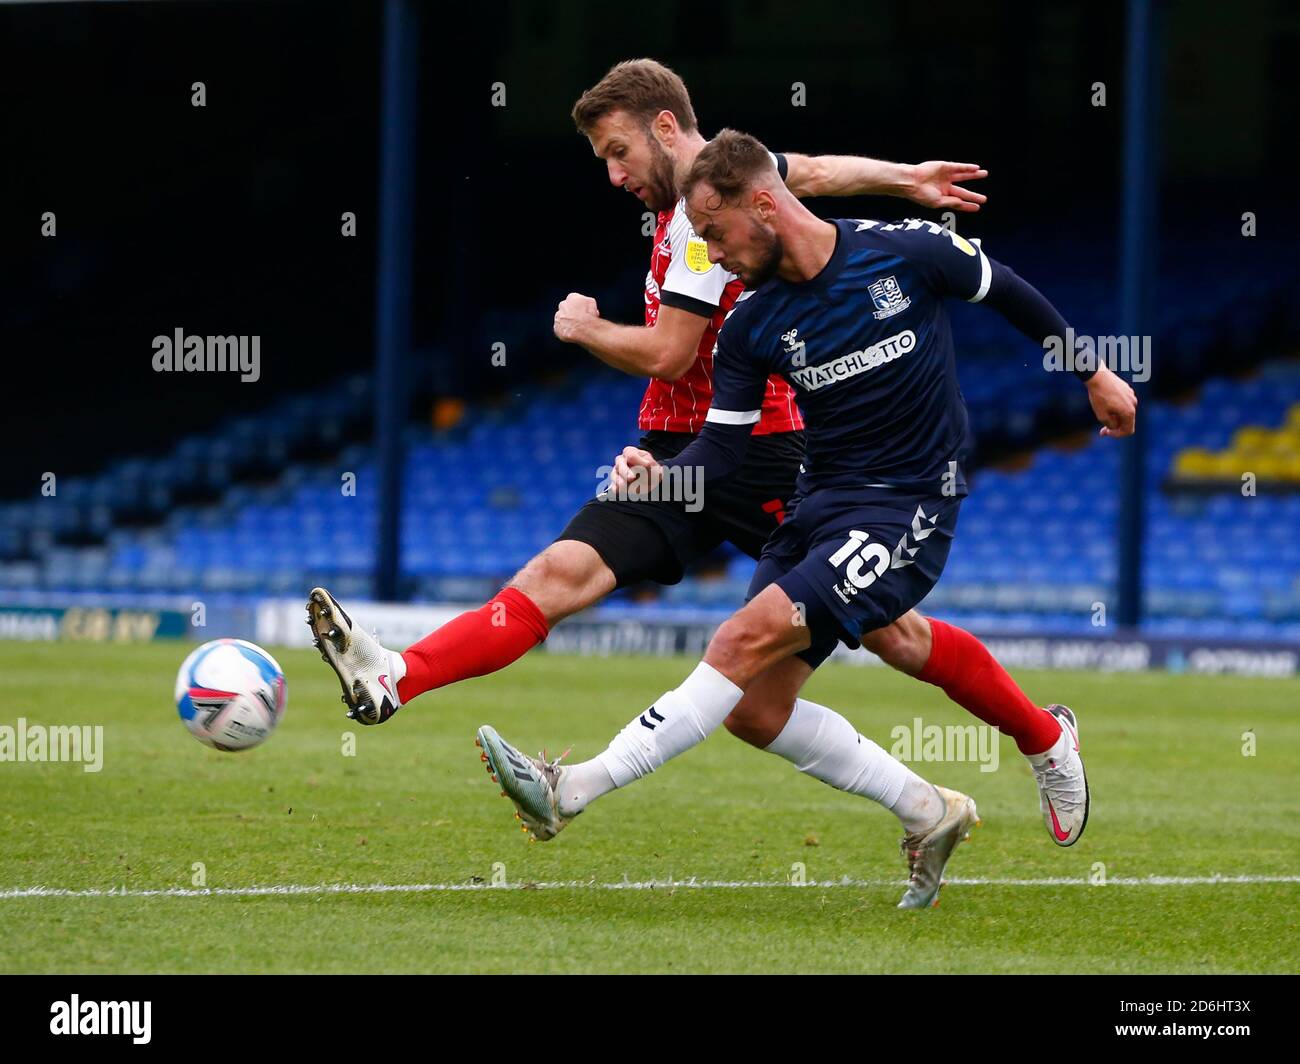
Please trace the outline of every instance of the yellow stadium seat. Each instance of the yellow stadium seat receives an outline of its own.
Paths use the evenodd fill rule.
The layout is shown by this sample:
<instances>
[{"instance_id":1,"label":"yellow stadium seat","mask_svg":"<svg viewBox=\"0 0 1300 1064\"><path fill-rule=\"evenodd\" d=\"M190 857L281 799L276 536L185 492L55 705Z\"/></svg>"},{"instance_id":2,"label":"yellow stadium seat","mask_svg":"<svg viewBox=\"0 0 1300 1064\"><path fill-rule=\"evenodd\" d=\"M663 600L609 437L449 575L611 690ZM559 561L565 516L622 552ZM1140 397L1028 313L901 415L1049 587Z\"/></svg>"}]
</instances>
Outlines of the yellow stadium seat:
<instances>
[{"instance_id":1,"label":"yellow stadium seat","mask_svg":"<svg viewBox=\"0 0 1300 1064\"><path fill-rule=\"evenodd\" d=\"M1255 472L1260 479L1278 479L1285 475L1286 465L1285 460L1275 455L1264 453L1256 456L1255 460L1246 467L1241 468L1239 472Z\"/></svg>"},{"instance_id":2,"label":"yellow stadium seat","mask_svg":"<svg viewBox=\"0 0 1300 1064\"><path fill-rule=\"evenodd\" d=\"M1206 477L1215 475L1215 455L1203 448L1187 448L1177 455L1175 461L1175 470L1178 475L1192 477Z\"/></svg>"},{"instance_id":3,"label":"yellow stadium seat","mask_svg":"<svg viewBox=\"0 0 1300 1064\"><path fill-rule=\"evenodd\" d=\"M1267 448L1272 434L1269 429L1257 426L1248 426L1237 430L1233 437L1231 448L1248 453Z\"/></svg>"},{"instance_id":4,"label":"yellow stadium seat","mask_svg":"<svg viewBox=\"0 0 1300 1064\"><path fill-rule=\"evenodd\" d=\"M1281 479L1300 482L1300 402L1289 407L1284 425L1278 428L1256 425L1244 426L1236 430L1228 446L1217 452L1201 447L1187 447L1174 456L1173 471L1176 476L1196 479L1237 480L1245 473L1252 473L1262 479Z\"/></svg>"},{"instance_id":5,"label":"yellow stadium seat","mask_svg":"<svg viewBox=\"0 0 1300 1064\"><path fill-rule=\"evenodd\" d=\"M1240 457L1230 451L1212 456L1211 463L1212 475L1221 478L1236 478L1245 470Z\"/></svg>"}]
</instances>

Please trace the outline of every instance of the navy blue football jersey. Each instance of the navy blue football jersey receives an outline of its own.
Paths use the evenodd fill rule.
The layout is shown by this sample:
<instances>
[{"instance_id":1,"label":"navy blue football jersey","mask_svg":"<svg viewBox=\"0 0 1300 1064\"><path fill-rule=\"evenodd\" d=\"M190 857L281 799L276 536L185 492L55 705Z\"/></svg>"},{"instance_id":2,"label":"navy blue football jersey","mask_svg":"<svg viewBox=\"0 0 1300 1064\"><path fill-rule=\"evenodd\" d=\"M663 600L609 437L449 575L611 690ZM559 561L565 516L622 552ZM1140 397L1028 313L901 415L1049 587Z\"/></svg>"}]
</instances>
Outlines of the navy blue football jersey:
<instances>
[{"instance_id":1,"label":"navy blue football jersey","mask_svg":"<svg viewBox=\"0 0 1300 1064\"><path fill-rule=\"evenodd\" d=\"M950 296L978 303L989 292L991 263L977 245L934 223L912 219L889 224L873 220L836 220L837 243L827 266L812 280L793 284L778 277L741 296L721 331L714 358L713 402L706 421L722 426L750 425L758 419L769 374L781 374L794 388L807 425L804 489L865 483L964 496L966 488L961 466L971 441L967 412L958 384L950 321L943 301Z\"/></svg>"}]
</instances>

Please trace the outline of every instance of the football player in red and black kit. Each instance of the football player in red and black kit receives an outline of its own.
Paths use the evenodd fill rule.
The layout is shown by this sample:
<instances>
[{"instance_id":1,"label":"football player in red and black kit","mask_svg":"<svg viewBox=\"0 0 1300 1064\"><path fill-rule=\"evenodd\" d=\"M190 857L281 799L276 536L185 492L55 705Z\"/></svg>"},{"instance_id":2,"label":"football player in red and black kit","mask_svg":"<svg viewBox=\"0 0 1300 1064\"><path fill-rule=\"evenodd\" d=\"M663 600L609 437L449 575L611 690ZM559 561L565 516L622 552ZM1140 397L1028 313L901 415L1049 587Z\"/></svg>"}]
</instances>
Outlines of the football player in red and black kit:
<instances>
[{"instance_id":1,"label":"football player in red and black kit","mask_svg":"<svg viewBox=\"0 0 1300 1064\"><path fill-rule=\"evenodd\" d=\"M350 716L365 724L381 723L419 694L506 667L544 639L555 623L592 605L615 589L645 579L665 584L679 582L685 568L727 540L754 558L782 518L803 454L802 419L787 383L771 378L744 469L726 484L710 491L707 507L692 512L680 503L594 499L581 508L555 542L527 563L489 603L457 617L401 653L384 648L350 618L325 588L313 589L306 609L321 653L339 677ZM711 362L716 335L744 285L709 258L680 207L678 183L705 144L682 79L657 61L645 59L619 63L577 101L572 116L616 186L625 188L658 214L647 284L645 325L623 325L603 320L594 300L574 292L561 303L554 318L554 333L624 372L651 378L640 410L641 446L657 458L670 458L689 444L702 427L711 401ZM892 666L938 687L982 720L999 727L1029 752L1049 748L1061 734L1055 719L1029 699L976 638L960 629L910 611L890 626L864 635L861 644ZM787 185L798 196L890 194L936 209L975 211L986 198L957 184L987 176L975 165L945 162L904 165L864 158L788 155L773 158ZM771 683L756 682L725 723L732 734L765 748L792 713L799 687L776 676Z\"/></svg>"}]
</instances>

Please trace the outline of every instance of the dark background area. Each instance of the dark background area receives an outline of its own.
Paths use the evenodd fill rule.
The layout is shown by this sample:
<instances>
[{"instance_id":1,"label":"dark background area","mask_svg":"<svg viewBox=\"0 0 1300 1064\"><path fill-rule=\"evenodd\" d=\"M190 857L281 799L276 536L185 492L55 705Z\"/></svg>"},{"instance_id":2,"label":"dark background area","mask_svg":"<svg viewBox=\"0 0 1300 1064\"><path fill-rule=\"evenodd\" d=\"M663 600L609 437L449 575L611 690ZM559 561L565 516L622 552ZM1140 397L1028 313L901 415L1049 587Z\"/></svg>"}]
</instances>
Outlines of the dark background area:
<instances>
[{"instance_id":1,"label":"dark background area","mask_svg":"<svg viewBox=\"0 0 1300 1064\"><path fill-rule=\"evenodd\" d=\"M44 469L88 473L118 454L165 450L180 435L372 366L380 68L380 3L57 3L0 8L0 98L4 163L0 199L0 349L5 369L7 459L0 467L0 497L31 496ZM990 168L989 206L961 230L995 242L1032 235L1062 266L1116 276L1124 18L1120 3L1001 4L779 3L774 0L617 6L586 0L553 4L494 3L454 17L438 3L424 8L421 39L411 414L423 416L434 396L516 391L589 357L549 338L552 305L570 289L596 294L607 317L638 320L647 246L637 202L610 185L568 117L574 98L617 60L648 54L671 64L686 80L706 136L726 124L753 132L777 150L972 160ZM1300 44L1300 8L1284 1L1196 2L1169 5L1164 14L1161 231L1227 237L1239 231L1244 209L1258 212L1262 237L1296 233L1286 202L1300 112L1295 56ZM190 334L260 334L263 374L259 383L152 371L152 338L180 327ZM825 214L898 216L917 212L890 200L814 204ZM1101 262L1074 260L1072 239L1105 234ZM491 366L491 343L508 343L508 367ZM58 237L40 236L43 211L57 213ZM357 213L358 236L341 236L341 212ZM1249 264L1210 260L1206 272L1233 273ZM192 82L205 82L207 106L191 107ZM492 83L505 83L507 107L491 107ZM1093 82L1106 83L1107 107L1092 107ZM792 82L805 84L807 106L791 106Z\"/></svg>"}]
</instances>

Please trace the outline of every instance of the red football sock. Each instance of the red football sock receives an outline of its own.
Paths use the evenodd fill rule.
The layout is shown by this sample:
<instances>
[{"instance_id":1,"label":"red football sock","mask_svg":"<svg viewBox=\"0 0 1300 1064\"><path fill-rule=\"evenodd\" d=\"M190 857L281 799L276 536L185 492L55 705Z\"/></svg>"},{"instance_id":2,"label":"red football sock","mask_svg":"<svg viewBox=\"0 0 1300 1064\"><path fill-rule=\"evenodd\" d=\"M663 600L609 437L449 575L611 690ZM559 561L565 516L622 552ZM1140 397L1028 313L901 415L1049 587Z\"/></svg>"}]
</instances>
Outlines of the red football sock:
<instances>
[{"instance_id":1,"label":"red football sock","mask_svg":"<svg viewBox=\"0 0 1300 1064\"><path fill-rule=\"evenodd\" d=\"M505 588L480 608L460 615L411 646L402 655L407 667L406 674L398 684L398 694L403 704L422 693L468 678L492 673L512 663L547 637L549 629L545 616L526 595L514 588Z\"/></svg>"},{"instance_id":2,"label":"red football sock","mask_svg":"<svg viewBox=\"0 0 1300 1064\"><path fill-rule=\"evenodd\" d=\"M1061 726L1052 715L1033 703L978 639L961 628L930 618L932 648L930 657L917 678L941 688L954 701L984 722L1013 737L1022 754L1039 754L1049 749L1061 735Z\"/></svg>"}]
</instances>

